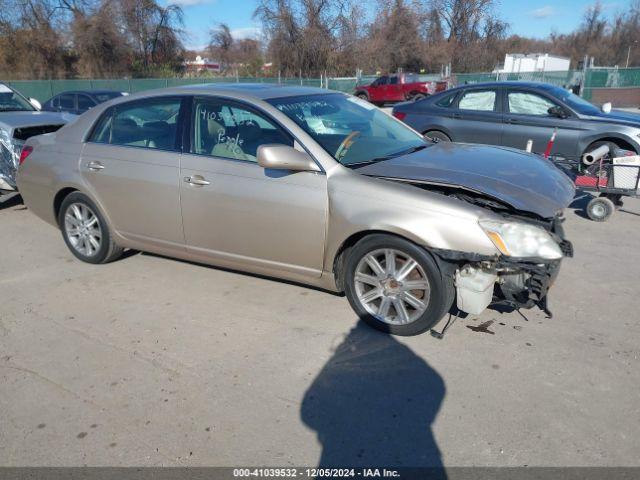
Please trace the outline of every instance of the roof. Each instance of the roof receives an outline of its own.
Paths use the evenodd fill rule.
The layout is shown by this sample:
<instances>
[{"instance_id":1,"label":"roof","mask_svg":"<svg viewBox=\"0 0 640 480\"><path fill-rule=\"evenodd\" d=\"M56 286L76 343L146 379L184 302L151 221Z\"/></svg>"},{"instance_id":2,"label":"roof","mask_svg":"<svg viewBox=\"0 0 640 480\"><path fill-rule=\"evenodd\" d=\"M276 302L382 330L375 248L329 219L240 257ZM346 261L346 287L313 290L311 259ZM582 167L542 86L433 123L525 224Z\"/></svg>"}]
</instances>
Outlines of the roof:
<instances>
[{"instance_id":1,"label":"roof","mask_svg":"<svg viewBox=\"0 0 640 480\"><path fill-rule=\"evenodd\" d=\"M236 94L262 100L292 96L322 94L332 93L333 91L321 88L263 83L210 83L184 86L167 89L179 93L201 94L205 92L211 94L217 93Z\"/></svg>"},{"instance_id":2,"label":"roof","mask_svg":"<svg viewBox=\"0 0 640 480\"><path fill-rule=\"evenodd\" d=\"M117 90L101 89L88 89L84 90L80 89L78 90L69 90L60 92L55 95L56 96L63 94L87 94L91 95L98 94L123 93Z\"/></svg>"},{"instance_id":3,"label":"roof","mask_svg":"<svg viewBox=\"0 0 640 480\"><path fill-rule=\"evenodd\" d=\"M476 83L460 84L455 88L472 87L488 87L511 86L521 87L544 88L551 88L557 86L552 84L542 82L526 81L497 81L495 82L486 82Z\"/></svg>"}]
</instances>

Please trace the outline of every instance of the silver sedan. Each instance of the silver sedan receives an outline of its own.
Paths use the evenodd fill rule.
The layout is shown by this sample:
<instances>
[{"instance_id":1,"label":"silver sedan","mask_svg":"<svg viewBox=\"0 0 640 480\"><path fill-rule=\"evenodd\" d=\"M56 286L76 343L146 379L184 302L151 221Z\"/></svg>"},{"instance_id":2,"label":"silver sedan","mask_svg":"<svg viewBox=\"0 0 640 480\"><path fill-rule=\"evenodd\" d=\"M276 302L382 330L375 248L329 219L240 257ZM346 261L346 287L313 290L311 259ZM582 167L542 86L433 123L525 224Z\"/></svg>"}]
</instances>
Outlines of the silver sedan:
<instances>
[{"instance_id":1,"label":"silver sedan","mask_svg":"<svg viewBox=\"0 0 640 480\"><path fill-rule=\"evenodd\" d=\"M433 144L410 128L371 105L349 95L311 88L232 84L175 88L120 98L94 108L56 133L30 138L22 152L17 184L30 211L58 228L71 252L86 263L105 263L117 259L125 249L135 249L290 280L345 294L358 316L378 330L411 336L431 328L452 308L478 314L494 301L518 307L546 306L546 294L558 270L561 258L571 252L559 226L562 210L573 198L573 186L563 173L539 157L494 148ZM471 161L477 156L491 157L493 162ZM478 170L492 168L501 174Z\"/></svg>"}]
</instances>

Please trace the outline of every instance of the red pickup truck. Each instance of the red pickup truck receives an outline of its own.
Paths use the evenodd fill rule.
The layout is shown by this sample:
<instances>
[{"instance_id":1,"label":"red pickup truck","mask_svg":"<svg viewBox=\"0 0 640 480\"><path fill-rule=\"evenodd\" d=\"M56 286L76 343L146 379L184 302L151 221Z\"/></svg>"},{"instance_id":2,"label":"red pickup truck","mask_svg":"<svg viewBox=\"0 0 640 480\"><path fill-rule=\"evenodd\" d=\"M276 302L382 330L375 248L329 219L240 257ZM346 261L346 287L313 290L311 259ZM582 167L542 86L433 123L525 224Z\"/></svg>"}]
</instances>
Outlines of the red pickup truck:
<instances>
[{"instance_id":1,"label":"red pickup truck","mask_svg":"<svg viewBox=\"0 0 640 480\"><path fill-rule=\"evenodd\" d=\"M377 105L381 105L385 103L399 102L409 100L418 100L427 96L447 89L447 81L420 81L419 75L412 73L397 73L399 74L385 75L378 78L368 85L360 85L356 86L354 94L359 97Z\"/></svg>"}]
</instances>

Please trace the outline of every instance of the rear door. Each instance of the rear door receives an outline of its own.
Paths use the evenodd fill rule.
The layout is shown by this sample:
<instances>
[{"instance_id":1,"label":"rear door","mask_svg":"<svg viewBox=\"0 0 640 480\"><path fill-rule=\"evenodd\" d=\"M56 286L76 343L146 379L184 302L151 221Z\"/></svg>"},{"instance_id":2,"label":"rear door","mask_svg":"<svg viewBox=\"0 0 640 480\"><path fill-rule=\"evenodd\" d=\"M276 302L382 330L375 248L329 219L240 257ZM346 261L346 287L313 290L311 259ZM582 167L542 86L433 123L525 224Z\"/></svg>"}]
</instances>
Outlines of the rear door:
<instances>
[{"instance_id":1,"label":"rear door","mask_svg":"<svg viewBox=\"0 0 640 480\"><path fill-rule=\"evenodd\" d=\"M80 166L80 170L115 230L131 240L149 242L164 247L184 248L179 199L179 180L181 116L181 98L176 96L134 100L108 109L99 120L83 150Z\"/></svg>"},{"instance_id":2,"label":"rear door","mask_svg":"<svg viewBox=\"0 0 640 480\"><path fill-rule=\"evenodd\" d=\"M573 113L564 108L551 97L542 93L528 89L508 88L506 90L503 138L503 145L525 150L528 139L533 141L533 152L543 153L556 127L558 131L551 154L567 157L571 157L577 149L577 145L581 129L581 122ZM550 107L561 107L566 113L568 118L560 118L549 113Z\"/></svg>"},{"instance_id":3,"label":"rear door","mask_svg":"<svg viewBox=\"0 0 640 480\"><path fill-rule=\"evenodd\" d=\"M452 119L451 126L455 141L460 142L500 145L502 141L502 134L503 128L500 92L502 88L483 88L472 88L464 90L457 98L456 103L447 115Z\"/></svg>"}]
</instances>

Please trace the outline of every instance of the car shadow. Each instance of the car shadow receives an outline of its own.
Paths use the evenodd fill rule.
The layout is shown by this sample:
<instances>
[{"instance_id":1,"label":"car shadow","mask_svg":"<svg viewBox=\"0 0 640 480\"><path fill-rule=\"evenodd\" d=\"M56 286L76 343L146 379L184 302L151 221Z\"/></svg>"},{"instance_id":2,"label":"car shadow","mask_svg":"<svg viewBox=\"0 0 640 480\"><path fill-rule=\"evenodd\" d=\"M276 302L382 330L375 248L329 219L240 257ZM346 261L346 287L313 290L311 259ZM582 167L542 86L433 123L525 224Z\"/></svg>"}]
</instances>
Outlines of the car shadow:
<instances>
[{"instance_id":1,"label":"car shadow","mask_svg":"<svg viewBox=\"0 0 640 480\"><path fill-rule=\"evenodd\" d=\"M589 220L589 218L586 213L586 208L589 202L595 197L592 193L586 192L578 191L573 201L568 207L569 209L573 210L576 215L582 218Z\"/></svg>"},{"instance_id":2,"label":"car shadow","mask_svg":"<svg viewBox=\"0 0 640 480\"><path fill-rule=\"evenodd\" d=\"M446 479L441 456L431 428L445 395L445 383L439 374L409 348L390 335L377 332L360 321L348 334L316 377L304 395L300 415L304 424L315 431L322 446L318 467L429 467L429 478Z\"/></svg>"},{"instance_id":3,"label":"car shadow","mask_svg":"<svg viewBox=\"0 0 640 480\"><path fill-rule=\"evenodd\" d=\"M19 193L14 193L0 196L0 210L6 209L20 205L24 205L23 200Z\"/></svg>"}]
</instances>

